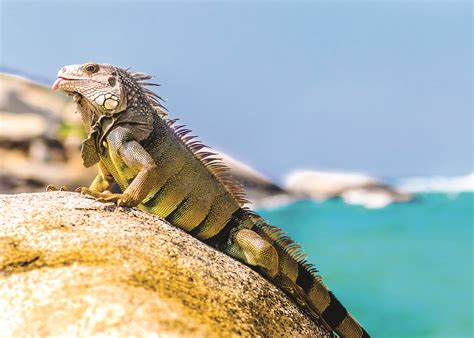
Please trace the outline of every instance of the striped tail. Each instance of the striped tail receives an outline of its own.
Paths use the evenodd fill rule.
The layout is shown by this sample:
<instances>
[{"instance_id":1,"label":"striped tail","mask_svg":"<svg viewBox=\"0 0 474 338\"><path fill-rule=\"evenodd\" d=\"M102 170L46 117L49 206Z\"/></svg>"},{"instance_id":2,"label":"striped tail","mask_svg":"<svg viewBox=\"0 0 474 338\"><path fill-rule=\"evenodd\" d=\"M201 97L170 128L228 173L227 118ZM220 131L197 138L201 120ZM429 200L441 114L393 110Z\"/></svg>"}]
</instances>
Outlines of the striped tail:
<instances>
[{"instance_id":1,"label":"striped tail","mask_svg":"<svg viewBox=\"0 0 474 338\"><path fill-rule=\"evenodd\" d=\"M315 267L308 263L305 256L301 251L301 247L287 236L285 232L277 227L262 222L254 225L252 229L269 242L276 248L279 258L279 275L272 280L274 284L278 285L298 303L307 310L308 314L317 322L322 320L325 325L331 330L335 332L341 337L353 338L364 337L369 337L368 333L360 325L345 308L328 288L324 284Z\"/></svg>"}]
</instances>

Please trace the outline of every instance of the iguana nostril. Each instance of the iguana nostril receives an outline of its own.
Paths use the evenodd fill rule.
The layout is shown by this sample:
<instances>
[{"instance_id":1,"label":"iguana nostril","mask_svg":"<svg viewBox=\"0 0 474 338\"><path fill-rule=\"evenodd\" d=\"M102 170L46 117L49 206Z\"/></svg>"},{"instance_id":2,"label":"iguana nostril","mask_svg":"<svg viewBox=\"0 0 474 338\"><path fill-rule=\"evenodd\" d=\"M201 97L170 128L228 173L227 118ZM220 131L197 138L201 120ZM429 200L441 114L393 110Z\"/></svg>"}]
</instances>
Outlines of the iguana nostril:
<instances>
[{"instance_id":1,"label":"iguana nostril","mask_svg":"<svg viewBox=\"0 0 474 338\"><path fill-rule=\"evenodd\" d=\"M65 73L66 71L66 67L63 67L61 70L62 73Z\"/></svg>"}]
</instances>

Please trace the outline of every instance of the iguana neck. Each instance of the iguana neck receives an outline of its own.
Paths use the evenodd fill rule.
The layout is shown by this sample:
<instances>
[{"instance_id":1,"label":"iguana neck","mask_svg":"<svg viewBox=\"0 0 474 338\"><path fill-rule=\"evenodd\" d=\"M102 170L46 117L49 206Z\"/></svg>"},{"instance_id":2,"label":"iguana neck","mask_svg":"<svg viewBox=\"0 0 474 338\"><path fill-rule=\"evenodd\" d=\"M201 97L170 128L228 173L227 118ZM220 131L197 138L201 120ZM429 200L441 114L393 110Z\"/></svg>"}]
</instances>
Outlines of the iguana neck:
<instances>
[{"instance_id":1,"label":"iguana neck","mask_svg":"<svg viewBox=\"0 0 474 338\"><path fill-rule=\"evenodd\" d=\"M86 100L82 99L76 103L77 112L80 114L83 125L88 135L91 131L93 127L97 122L98 120L98 116L94 111L92 107L88 104Z\"/></svg>"},{"instance_id":2,"label":"iguana neck","mask_svg":"<svg viewBox=\"0 0 474 338\"><path fill-rule=\"evenodd\" d=\"M114 120L114 126L123 125L132 131L137 140L140 141L148 137L153 128L154 115L156 115L155 111L139 91L130 91L134 94L129 94L127 99L129 103L127 108L114 114L109 116ZM88 104L86 100L77 101L77 110L81 116L82 121L88 135L99 127L99 124L104 120L100 114L96 112L92 106Z\"/></svg>"},{"instance_id":3,"label":"iguana neck","mask_svg":"<svg viewBox=\"0 0 474 338\"><path fill-rule=\"evenodd\" d=\"M135 139L139 142L148 138L153 129L154 119L155 115L157 116L156 112L144 98L140 97L136 100L129 100L129 105L124 111L114 114L115 121L114 126L120 125L125 127L131 131Z\"/></svg>"}]
</instances>

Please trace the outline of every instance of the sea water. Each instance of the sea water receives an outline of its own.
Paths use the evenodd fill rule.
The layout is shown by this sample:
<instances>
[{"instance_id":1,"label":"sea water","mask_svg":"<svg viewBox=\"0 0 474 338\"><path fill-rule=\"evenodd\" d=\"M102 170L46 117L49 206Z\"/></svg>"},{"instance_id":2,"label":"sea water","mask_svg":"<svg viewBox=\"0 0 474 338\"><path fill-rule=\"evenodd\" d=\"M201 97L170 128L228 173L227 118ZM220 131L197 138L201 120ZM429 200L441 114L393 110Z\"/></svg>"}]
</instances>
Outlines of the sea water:
<instances>
[{"instance_id":1,"label":"sea water","mask_svg":"<svg viewBox=\"0 0 474 338\"><path fill-rule=\"evenodd\" d=\"M394 204L384 208L372 210L346 204L340 200L332 200L322 203L302 201L278 208L257 210L272 224L278 225L289 233L293 239L302 245L310 261L320 270L325 282L340 300L374 337L474 337L473 326L473 227L474 193L461 193L454 195L438 193L419 194L414 202L405 204Z\"/></svg>"}]
</instances>

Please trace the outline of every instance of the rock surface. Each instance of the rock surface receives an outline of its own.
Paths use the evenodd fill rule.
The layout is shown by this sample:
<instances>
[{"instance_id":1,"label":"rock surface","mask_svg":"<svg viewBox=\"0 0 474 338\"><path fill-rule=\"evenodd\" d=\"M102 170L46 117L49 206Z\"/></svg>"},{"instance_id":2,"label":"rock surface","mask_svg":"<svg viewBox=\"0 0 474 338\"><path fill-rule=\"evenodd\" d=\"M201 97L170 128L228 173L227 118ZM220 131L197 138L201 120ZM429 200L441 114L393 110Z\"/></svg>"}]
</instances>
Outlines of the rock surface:
<instances>
[{"instance_id":1,"label":"rock surface","mask_svg":"<svg viewBox=\"0 0 474 338\"><path fill-rule=\"evenodd\" d=\"M131 336L156 335L173 336L321 336L328 333L310 320L282 292L249 268L152 215L131 209L102 204L73 193L55 192L11 195L0 195L1 214L0 219L0 330L4 336L52 335L73 336L108 335Z\"/></svg>"}]
</instances>

